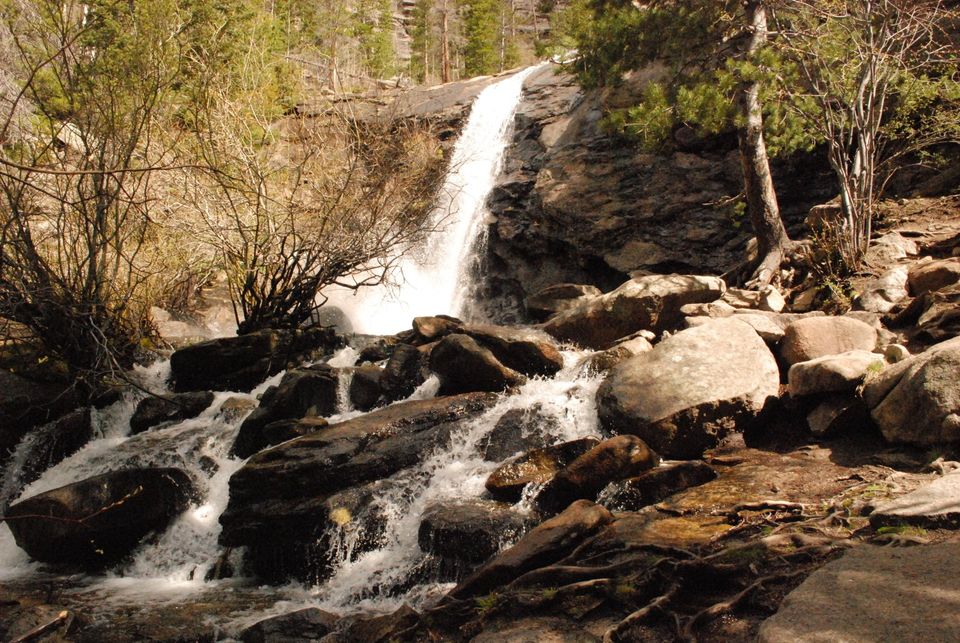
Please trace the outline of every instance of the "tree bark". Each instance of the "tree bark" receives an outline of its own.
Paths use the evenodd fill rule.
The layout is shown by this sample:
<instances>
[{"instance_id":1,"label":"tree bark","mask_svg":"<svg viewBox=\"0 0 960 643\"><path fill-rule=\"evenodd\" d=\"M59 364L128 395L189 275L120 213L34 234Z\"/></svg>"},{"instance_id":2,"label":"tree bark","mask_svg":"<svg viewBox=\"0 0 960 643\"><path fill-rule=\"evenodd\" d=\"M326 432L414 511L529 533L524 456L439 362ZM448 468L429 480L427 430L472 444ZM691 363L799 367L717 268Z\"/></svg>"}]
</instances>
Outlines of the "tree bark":
<instances>
[{"instance_id":1,"label":"tree bark","mask_svg":"<svg viewBox=\"0 0 960 643\"><path fill-rule=\"evenodd\" d=\"M442 6L441 29L441 78L443 83L447 83L451 82L451 68L449 51L449 23L447 2L445 0Z\"/></svg>"},{"instance_id":2,"label":"tree bark","mask_svg":"<svg viewBox=\"0 0 960 643\"><path fill-rule=\"evenodd\" d=\"M739 149L743 173L747 208L758 243L758 263L750 282L758 287L768 285L777 277L790 241L781 217L770 169L763 131L763 115L759 97L760 83L755 81L745 81L738 87L737 105L743 125L738 130ZM750 38L742 56L746 60L751 59L767 39L767 21L765 8L761 0L748 0L744 3L747 21L750 25Z\"/></svg>"}]
</instances>

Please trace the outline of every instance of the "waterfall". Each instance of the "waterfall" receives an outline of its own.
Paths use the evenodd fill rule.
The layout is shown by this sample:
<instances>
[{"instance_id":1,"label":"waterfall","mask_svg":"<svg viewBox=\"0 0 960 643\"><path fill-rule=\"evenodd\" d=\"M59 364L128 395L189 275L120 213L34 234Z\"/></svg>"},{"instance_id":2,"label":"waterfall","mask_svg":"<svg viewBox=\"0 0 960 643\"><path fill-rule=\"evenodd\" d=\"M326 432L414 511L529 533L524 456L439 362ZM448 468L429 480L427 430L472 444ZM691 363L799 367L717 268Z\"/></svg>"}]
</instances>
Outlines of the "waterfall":
<instances>
[{"instance_id":1,"label":"waterfall","mask_svg":"<svg viewBox=\"0 0 960 643\"><path fill-rule=\"evenodd\" d=\"M432 221L438 230L423 248L410 249L399 261L393 277L396 283L362 289L356 292L342 290L327 292L331 304L343 309L349 317L356 332L370 334L392 334L408 328L413 317L442 314L457 315L463 312L471 281L471 252L484 231L488 212L486 201L499 173L512 130L513 118L521 99L524 80L538 68L531 67L487 87L474 102L470 115L452 154L449 171L437 198Z\"/></svg>"}]
</instances>

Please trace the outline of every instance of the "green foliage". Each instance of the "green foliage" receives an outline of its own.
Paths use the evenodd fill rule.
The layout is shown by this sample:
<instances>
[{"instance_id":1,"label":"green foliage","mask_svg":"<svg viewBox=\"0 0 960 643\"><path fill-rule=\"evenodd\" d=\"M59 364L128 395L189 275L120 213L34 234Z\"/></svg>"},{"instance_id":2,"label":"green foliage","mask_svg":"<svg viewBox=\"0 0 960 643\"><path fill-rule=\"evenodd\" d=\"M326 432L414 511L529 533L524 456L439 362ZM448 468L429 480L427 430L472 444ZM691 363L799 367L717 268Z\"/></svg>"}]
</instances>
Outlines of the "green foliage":
<instances>
[{"instance_id":1,"label":"green foliage","mask_svg":"<svg viewBox=\"0 0 960 643\"><path fill-rule=\"evenodd\" d=\"M500 43L503 36L502 26L502 0L472 0L465 6L463 18L463 32L465 40L464 55L464 70L469 77L494 73L502 69Z\"/></svg>"},{"instance_id":2,"label":"green foliage","mask_svg":"<svg viewBox=\"0 0 960 643\"><path fill-rule=\"evenodd\" d=\"M411 31L411 51L410 72L412 77L421 83L426 81L433 56L433 48L432 36L435 26L432 17L434 0L417 0L413 15L413 27Z\"/></svg>"},{"instance_id":3,"label":"green foliage","mask_svg":"<svg viewBox=\"0 0 960 643\"><path fill-rule=\"evenodd\" d=\"M388 0L360 0L354 19L354 34L359 42L366 70L373 78L385 78L394 75L396 65L393 44L392 3Z\"/></svg>"},{"instance_id":4,"label":"green foliage","mask_svg":"<svg viewBox=\"0 0 960 643\"><path fill-rule=\"evenodd\" d=\"M500 600L500 594L496 592L493 592L487 595L475 598L474 600L476 607L480 613L485 613L496 607Z\"/></svg>"}]
</instances>

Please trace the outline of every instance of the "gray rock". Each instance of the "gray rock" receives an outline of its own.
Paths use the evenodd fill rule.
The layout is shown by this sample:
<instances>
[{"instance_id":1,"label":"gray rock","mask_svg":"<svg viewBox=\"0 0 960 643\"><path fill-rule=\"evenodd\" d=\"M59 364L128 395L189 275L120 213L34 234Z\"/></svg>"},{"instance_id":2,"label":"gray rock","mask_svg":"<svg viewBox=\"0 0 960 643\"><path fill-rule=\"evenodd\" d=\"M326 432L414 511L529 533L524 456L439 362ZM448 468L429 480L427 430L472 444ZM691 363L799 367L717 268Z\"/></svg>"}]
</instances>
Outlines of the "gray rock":
<instances>
[{"instance_id":1,"label":"gray rock","mask_svg":"<svg viewBox=\"0 0 960 643\"><path fill-rule=\"evenodd\" d=\"M758 638L761 643L818 643L888 641L919 643L960 640L960 613L956 609L956 597L960 592L960 543L951 543L905 548L885 548L861 545L815 572L785 598L778 612L761 625Z\"/></svg>"},{"instance_id":2,"label":"gray rock","mask_svg":"<svg viewBox=\"0 0 960 643\"><path fill-rule=\"evenodd\" d=\"M678 324L682 318L681 307L687 304L713 302L725 292L725 284L720 278L676 275L651 275L632 279L610 293L583 301L575 307L559 313L543 325L544 330L562 341L570 341L590 348L603 349L610 347L619 339L642 330L649 330L659 333Z\"/></svg>"},{"instance_id":3,"label":"gray rock","mask_svg":"<svg viewBox=\"0 0 960 643\"><path fill-rule=\"evenodd\" d=\"M861 321L847 317L812 317L797 320L787 326L780 348L780 354L786 363L790 365L829 355L833 355L855 350L861 350L871 352L876 348L878 339L878 330Z\"/></svg>"},{"instance_id":4,"label":"gray rock","mask_svg":"<svg viewBox=\"0 0 960 643\"><path fill-rule=\"evenodd\" d=\"M638 336L619 342L609 349L594 354L585 358L583 363L591 370L597 373L607 372L617 365L631 358L643 353L649 352L653 347L649 340L641 336Z\"/></svg>"},{"instance_id":5,"label":"gray rock","mask_svg":"<svg viewBox=\"0 0 960 643\"><path fill-rule=\"evenodd\" d=\"M803 362L796 363L790 367L788 374L789 395L796 397L824 393L833 393L852 392L860 385L871 370L878 372L885 366L883 355L859 350L826 356Z\"/></svg>"},{"instance_id":6,"label":"gray rock","mask_svg":"<svg viewBox=\"0 0 960 643\"><path fill-rule=\"evenodd\" d=\"M523 375L509 368L499 361L490 350L480 345L471 337L461 334L454 334L446 337L435 346L430 356L430 368L440 378L440 394L447 395L477 391L486 391L495 392L523 384L527 380Z\"/></svg>"},{"instance_id":7,"label":"gray rock","mask_svg":"<svg viewBox=\"0 0 960 643\"><path fill-rule=\"evenodd\" d=\"M457 318L444 315L429 317L418 317L413 320L413 329L420 343L428 343L436 341L450 334L461 332L463 326L463 322Z\"/></svg>"},{"instance_id":8,"label":"gray rock","mask_svg":"<svg viewBox=\"0 0 960 643\"><path fill-rule=\"evenodd\" d=\"M483 324L471 324L463 327L462 333L469 336L491 351L503 365L526 376L552 376L563 368L563 358L552 338L541 331Z\"/></svg>"},{"instance_id":9,"label":"gray rock","mask_svg":"<svg viewBox=\"0 0 960 643\"><path fill-rule=\"evenodd\" d=\"M773 354L750 326L733 318L725 318L701 327L685 330L662 341L650 352L631 359L616 367L601 386L597 394L598 412L602 425L611 432L636 435L665 457L687 459L698 458L728 432L743 428L759 414L769 398L779 396L779 372Z\"/></svg>"},{"instance_id":10,"label":"gray rock","mask_svg":"<svg viewBox=\"0 0 960 643\"><path fill-rule=\"evenodd\" d=\"M875 528L890 526L911 525L935 529L943 528L956 529L960 526L960 472L953 471L909 493L877 505L870 516L871 525Z\"/></svg>"},{"instance_id":11,"label":"gray rock","mask_svg":"<svg viewBox=\"0 0 960 643\"><path fill-rule=\"evenodd\" d=\"M960 371L960 337L936 345L925 352L893 365L866 383L863 394L872 417L887 441L925 446L960 441L960 379L956 376Z\"/></svg>"}]
</instances>

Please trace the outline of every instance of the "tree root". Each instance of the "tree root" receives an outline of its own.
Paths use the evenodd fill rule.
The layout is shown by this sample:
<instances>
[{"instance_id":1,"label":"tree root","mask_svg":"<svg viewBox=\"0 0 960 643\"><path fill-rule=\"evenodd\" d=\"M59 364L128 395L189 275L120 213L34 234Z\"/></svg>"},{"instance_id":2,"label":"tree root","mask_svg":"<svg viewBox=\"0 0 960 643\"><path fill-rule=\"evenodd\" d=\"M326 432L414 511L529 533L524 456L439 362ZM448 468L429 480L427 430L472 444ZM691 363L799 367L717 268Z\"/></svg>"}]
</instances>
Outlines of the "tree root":
<instances>
[{"instance_id":1,"label":"tree root","mask_svg":"<svg viewBox=\"0 0 960 643\"><path fill-rule=\"evenodd\" d=\"M603 643L617 643L628 640L620 637L625 633L629 631L632 627L641 623L655 613L667 613L666 606L679 594L681 587L676 582L668 591L659 596L642 608L632 613L604 633ZM679 624L677 616L669 611L675 621L675 625Z\"/></svg>"}]
</instances>

